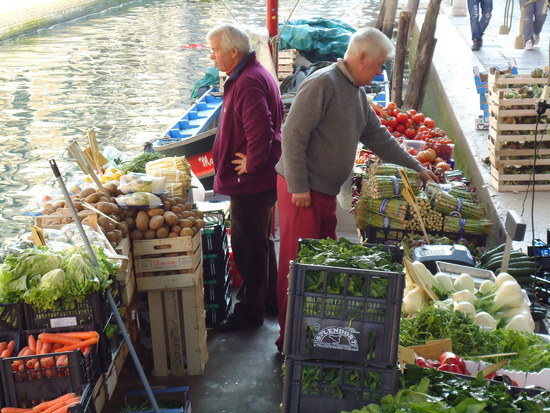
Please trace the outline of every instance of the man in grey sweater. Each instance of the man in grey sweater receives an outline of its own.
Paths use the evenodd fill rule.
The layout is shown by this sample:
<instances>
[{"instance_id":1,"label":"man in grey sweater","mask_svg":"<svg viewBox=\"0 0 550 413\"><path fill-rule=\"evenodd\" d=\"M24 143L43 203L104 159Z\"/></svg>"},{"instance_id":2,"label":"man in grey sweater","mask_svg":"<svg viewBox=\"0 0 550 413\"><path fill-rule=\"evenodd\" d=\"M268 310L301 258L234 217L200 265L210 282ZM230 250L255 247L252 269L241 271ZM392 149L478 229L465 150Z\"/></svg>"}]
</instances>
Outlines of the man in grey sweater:
<instances>
[{"instance_id":1,"label":"man in grey sweater","mask_svg":"<svg viewBox=\"0 0 550 413\"><path fill-rule=\"evenodd\" d=\"M350 175L354 164L358 142L362 143L386 162L394 163L419 171L422 181L438 179L433 172L426 169L404 149L380 122L378 117L370 105L363 86L370 84L376 75L380 75L387 58L393 55L394 47L390 40L378 29L369 28L353 33L344 58L331 65L317 71L303 81L294 100L282 131L282 156L276 167L278 174L277 191L279 212L280 242L278 281L277 291L279 307L280 336L276 343L278 350L282 349L286 314L289 262L296 259L299 238L336 238L337 210L336 197L342 185Z\"/></svg>"}]
</instances>

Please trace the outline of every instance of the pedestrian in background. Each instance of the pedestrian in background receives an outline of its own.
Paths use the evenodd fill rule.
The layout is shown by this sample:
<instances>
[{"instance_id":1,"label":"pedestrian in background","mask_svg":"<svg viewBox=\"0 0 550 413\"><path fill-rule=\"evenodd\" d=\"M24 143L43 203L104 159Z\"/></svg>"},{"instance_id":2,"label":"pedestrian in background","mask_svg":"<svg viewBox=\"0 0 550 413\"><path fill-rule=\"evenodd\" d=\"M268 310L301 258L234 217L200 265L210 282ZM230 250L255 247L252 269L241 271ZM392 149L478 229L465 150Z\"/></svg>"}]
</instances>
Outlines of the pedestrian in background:
<instances>
[{"instance_id":1,"label":"pedestrian in background","mask_svg":"<svg viewBox=\"0 0 550 413\"><path fill-rule=\"evenodd\" d=\"M523 26L523 33L525 41L525 50L533 50L534 46L539 43L540 35L541 32L546 19L548 0L520 0L520 6L524 8L523 17L524 15Z\"/></svg>"},{"instance_id":2,"label":"pedestrian in background","mask_svg":"<svg viewBox=\"0 0 550 413\"><path fill-rule=\"evenodd\" d=\"M206 36L212 51L211 58L218 69L229 75L225 81L222 111L212 152L215 169L214 192L230 196L231 242L236 266L243 280L233 312L219 326L220 330L231 331L263 325L266 306L276 310L276 288L277 267L274 243L271 237L272 219L272 209L276 201L276 177L275 166L281 155L281 127L284 108L276 80L257 59L246 33L233 25L225 24L211 30Z\"/></svg>"},{"instance_id":3,"label":"pedestrian in background","mask_svg":"<svg viewBox=\"0 0 550 413\"><path fill-rule=\"evenodd\" d=\"M468 9L470 17L470 24L473 44L471 48L474 51L479 51L483 44L483 36L487 27L488 27L492 14L493 4L493 0L468 0Z\"/></svg>"},{"instance_id":4,"label":"pedestrian in background","mask_svg":"<svg viewBox=\"0 0 550 413\"><path fill-rule=\"evenodd\" d=\"M388 56L393 55L394 45L380 30L369 28L353 34L344 57L331 65L316 71L304 80L299 87L282 131L282 156L276 167L278 173L277 186L280 232L279 273L277 288L279 315L280 335L275 344L280 352L283 346L287 301L289 262L296 258L299 238L321 239L330 238L337 239L337 196L342 185L349 177L352 171L359 141L385 161L395 163L419 171L423 181L437 178L433 172L424 168L417 160L406 151L380 122L379 118L371 107L364 86L370 84L375 77L382 74L382 68Z\"/></svg>"}]
</instances>

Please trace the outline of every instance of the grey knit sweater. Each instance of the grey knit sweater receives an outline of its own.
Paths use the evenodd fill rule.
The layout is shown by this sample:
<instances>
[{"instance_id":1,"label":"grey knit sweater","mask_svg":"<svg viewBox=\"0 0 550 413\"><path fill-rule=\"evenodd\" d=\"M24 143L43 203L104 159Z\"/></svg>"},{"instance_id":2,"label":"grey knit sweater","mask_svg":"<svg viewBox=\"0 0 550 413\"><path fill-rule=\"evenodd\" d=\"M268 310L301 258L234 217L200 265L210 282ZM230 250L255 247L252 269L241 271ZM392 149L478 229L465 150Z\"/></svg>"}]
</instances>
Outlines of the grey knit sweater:
<instances>
[{"instance_id":1,"label":"grey knit sweater","mask_svg":"<svg viewBox=\"0 0 550 413\"><path fill-rule=\"evenodd\" d=\"M370 106L364 88L355 86L339 67L344 65L340 62L317 71L304 80L300 86L282 130L282 156L276 167L277 172L287 180L289 193L303 193L312 190L328 195L337 195L342 185L349 177L354 165L358 142L360 141L384 161L401 165L419 171L425 168L404 149L380 122L377 115Z\"/></svg>"}]
</instances>

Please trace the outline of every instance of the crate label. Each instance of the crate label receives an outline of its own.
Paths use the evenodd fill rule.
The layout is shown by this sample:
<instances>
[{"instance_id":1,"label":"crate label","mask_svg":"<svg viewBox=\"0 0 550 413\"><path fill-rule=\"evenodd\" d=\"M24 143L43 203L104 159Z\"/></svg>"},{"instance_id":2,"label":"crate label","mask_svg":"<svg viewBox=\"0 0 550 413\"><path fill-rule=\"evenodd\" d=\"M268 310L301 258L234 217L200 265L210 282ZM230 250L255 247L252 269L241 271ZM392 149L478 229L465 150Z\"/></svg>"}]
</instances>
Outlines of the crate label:
<instances>
[{"instance_id":1,"label":"crate label","mask_svg":"<svg viewBox=\"0 0 550 413\"><path fill-rule=\"evenodd\" d=\"M141 259L137 260L137 272L158 271L164 271L173 270L186 269L190 268L193 264L193 256L180 256L178 257L167 257L148 259Z\"/></svg>"},{"instance_id":2,"label":"crate label","mask_svg":"<svg viewBox=\"0 0 550 413\"><path fill-rule=\"evenodd\" d=\"M321 329L322 330L317 331L313 339L313 346L315 347L332 349L336 350L353 351L359 351L358 339L354 336L360 332L353 328L346 328L338 326L329 326Z\"/></svg>"},{"instance_id":3,"label":"crate label","mask_svg":"<svg viewBox=\"0 0 550 413\"><path fill-rule=\"evenodd\" d=\"M62 318L55 318L50 320L51 329L52 328L67 327L71 326L75 326L78 324L77 321L76 317L64 317Z\"/></svg>"}]
</instances>

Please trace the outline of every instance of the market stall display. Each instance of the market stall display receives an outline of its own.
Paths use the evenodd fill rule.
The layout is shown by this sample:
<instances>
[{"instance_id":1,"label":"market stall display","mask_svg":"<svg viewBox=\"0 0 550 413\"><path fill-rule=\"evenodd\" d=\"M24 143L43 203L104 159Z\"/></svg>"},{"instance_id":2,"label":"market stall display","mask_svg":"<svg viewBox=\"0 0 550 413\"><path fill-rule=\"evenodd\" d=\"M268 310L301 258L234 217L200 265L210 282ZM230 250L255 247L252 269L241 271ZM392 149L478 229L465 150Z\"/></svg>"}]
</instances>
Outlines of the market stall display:
<instances>
[{"instance_id":1,"label":"market stall display","mask_svg":"<svg viewBox=\"0 0 550 413\"><path fill-rule=\"evenodd\" d=\"M548 79L544 77L542 69L534 69L531 74L527 75L500 74L496 73L488 75L489 126L488 145L491 170L491 182L496 191L520 191L530 189L539 191L550 189L549 168L548 154L550 154L548 136L544 133L548 120L544 110L540 117L537 112L537 104L541 98L544 87Z\"/></svg>"}]
</instances>

